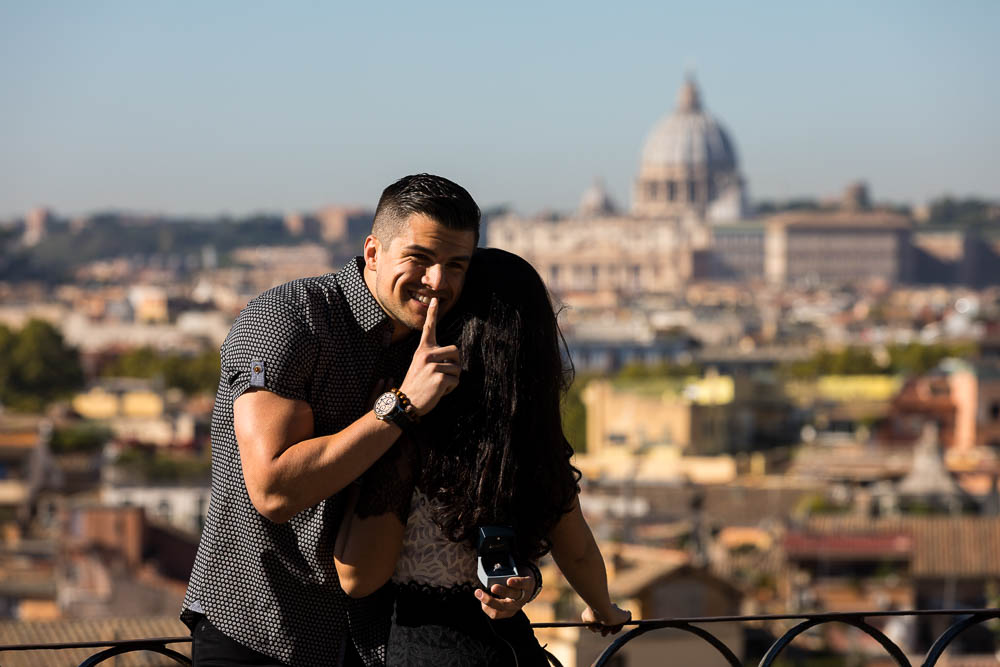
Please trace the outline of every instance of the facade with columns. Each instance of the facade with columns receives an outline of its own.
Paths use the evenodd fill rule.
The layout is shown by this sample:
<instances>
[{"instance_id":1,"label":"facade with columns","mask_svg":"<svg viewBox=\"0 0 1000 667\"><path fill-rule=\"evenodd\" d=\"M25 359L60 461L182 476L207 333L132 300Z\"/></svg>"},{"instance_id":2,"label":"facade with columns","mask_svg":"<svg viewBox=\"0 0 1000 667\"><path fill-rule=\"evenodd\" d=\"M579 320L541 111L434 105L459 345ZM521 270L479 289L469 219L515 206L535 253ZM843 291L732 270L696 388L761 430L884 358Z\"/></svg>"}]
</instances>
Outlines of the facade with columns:
<instances>
[{"instance_id":1,"label":"facade with columns","mask_svg":"<svg viewBox=\"0 0 1000 667\"><path fill-rule=\"evenodd\" d=\"M634 202L630 213L621 212L598 181L583 193L577 213L570 217L557 219L508 216L490 222L486 243L521 255L535 266L551 289L564 293L602 291L631 293L672 291L694 276L695 253L710 246L709 223L740 220L744 215L746 195L733 142L719 122L705 112L696 84L689 78L679 92L677 107L654 126L644 144L634 190Z\"/></svg>"},{"instance_id":2,"label":"facade with columns","mask_svg":"<svg viewBox=\"0 0 1000 667\"><path fill-rule=\"evenodd\" d=\"M630 213L621 212L598 181L585 191L575 214L564 218L527 218L511 215L492 222L487 231L486 244L515 252L533 264L551 289L564 295L583 292L646 293L671 292L690 280L755 281L783 284L846 283L877 280L890 284L919 279L911 218L896 212L872 206L865 183L850 184L841 201L818 209L783 212L761 220L747 220L747 194L734 143L722 125L706 112L695 82L689 78L680 89L676 108L653 126L642 148Z\"/></svg>"}]
</instances>

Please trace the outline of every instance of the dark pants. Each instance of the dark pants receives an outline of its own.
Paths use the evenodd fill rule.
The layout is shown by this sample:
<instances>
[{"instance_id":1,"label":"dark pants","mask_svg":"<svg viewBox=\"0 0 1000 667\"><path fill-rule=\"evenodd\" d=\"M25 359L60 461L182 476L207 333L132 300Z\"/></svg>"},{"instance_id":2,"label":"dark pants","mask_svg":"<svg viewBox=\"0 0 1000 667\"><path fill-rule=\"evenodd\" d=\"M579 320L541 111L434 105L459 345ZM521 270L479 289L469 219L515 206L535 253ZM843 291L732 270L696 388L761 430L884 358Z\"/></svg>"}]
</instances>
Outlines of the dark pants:
<instances>
[{"instance_id":1,"label":"dark pants","mask_svg":"<svg viewBox=\"0 0 1000 667\"><path fill-rule=\"evenodd\" d=\"M246 647L231 639L210 623L203 615L197 622L192 633L192 666L200 667L289 667L287 664ZM349 641L342 667L363 667L363 664Z\"/></svg>"}]
</instances>

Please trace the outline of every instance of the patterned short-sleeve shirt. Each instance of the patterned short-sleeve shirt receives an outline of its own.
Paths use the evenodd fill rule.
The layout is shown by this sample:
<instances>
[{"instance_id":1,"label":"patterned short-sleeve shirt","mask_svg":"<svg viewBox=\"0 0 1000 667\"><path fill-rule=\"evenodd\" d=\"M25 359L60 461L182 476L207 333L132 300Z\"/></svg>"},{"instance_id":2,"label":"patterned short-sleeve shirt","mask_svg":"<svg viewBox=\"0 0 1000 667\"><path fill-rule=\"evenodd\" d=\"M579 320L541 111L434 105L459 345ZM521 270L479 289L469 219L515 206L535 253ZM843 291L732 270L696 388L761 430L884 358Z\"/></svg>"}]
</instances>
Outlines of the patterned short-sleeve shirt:
<instances>
[{"instance_id":1,"label":"patterned short-sleeve shirt","mask_svg":"<svg viewBox=\"0 0 1000 667\"><path fill-rule=\"evenodd\" d=\"M190 620L193 612L204 613L215 626L235 641L287 663L309 667L335 665L349 637L368 666L382 664L391 611L384 594L354 601L341 590L334 565L333 548L342 511L339 494L303 511L284 524L275 524L256 512L246 490L233 423L233 401L251 387L259 387L288 398L306 401L312 408L316 436L338 432L366 413L377 381L390 378L401 383L416 344L415 336L391 345L392 324L363 281L361 258L355 258L336 274L297 280L271 289L251 301L236 320L221 349L221 375L212 417L212 485L210 502L181 617Z\"/></svg>"}]
</instances>

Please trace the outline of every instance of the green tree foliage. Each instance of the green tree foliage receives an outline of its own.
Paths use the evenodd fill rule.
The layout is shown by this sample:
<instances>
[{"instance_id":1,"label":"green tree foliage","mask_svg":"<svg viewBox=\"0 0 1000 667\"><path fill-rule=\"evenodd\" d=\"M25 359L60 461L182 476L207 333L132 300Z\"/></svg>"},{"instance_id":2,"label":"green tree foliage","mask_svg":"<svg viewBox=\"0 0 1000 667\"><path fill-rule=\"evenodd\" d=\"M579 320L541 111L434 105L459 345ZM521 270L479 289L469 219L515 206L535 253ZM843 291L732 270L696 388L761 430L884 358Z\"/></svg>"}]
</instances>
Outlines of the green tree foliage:
<instances>
[{"instance_id":1,"label":"green tree foliage","mask_svg":"<svg viewBox=\"0 0 1000 667\"><path fill-rule=\"evenodd\" d=\"M197 457L182 455L175 455L139 448L133 448L125 451L116 458L115 465L126 470L138 479L148 482L203 482L210 476L211 462L208 455Z\"/></svg>"},{"instance_id":2,"label":"green tree foliage","mask_svg":"<svg viewBox=\"0 0 1000 667\"><path fill-rule=\"evenodd\" d=\"M946 196L933 201L930 206L929 221L933 224L954 225L961 226L978 225L991 222L995 224L1000 222L1000 204L975 198L957 199Z\"/></svg>"},{"instance_id":3,"label":"green tree foliage","mask_svg":"<svg viewBox=\"0 0 1000 667\"><path fill-rule=\"evenodd\" d=\"M49 402L68 395L82 387L84 378L77 350L66 345L61 333L49 323L41 320L31 320L20 331L14 332L0 324L0 400L4 405L18 410L35 411L42 409Z\"/></svg>"},{"instance_id":4,"label":"green tree foliage","mask_svg":"<svg viewBox=\"0 0 1000 667\"><path fill-rule=\"evenodd\" d=\"M161 352L149 347L142 347L128 351L103 368L101 374L105 376L159 379L168 387L178 388L188 394L207 392L212 392L216 389L220 372L219 353L213 349L206 349L194 356L175 352Z\"/></svg>"},{"instance_id":5,"label":"green tree foliage","mask_svg":"<svg viewBox=\"0 0 1000 667\"><path fill-rule=\"evenodd\" d=\"M578 374L575 378L566 395L563 402L563 412L562 417L564 434L576 452L583 453L587 450L586 433L586 410L582 400L582 392L587 383L596 376L592 374Z\"/></svg>"},{"instance_id":6,"label":"green tree foliage","mask_svg":"<svg viewBox=\"0 0 1000 667\"><path fill-rule=\"evenodd\" d=\"M282 216L258 214L235 220L224 218L210 220L183 218L160 218L150 219L122 213L111 212L92 216L84 230L75 230L64 220L55 220L49 226L48 235L32 248L6 248L0 259L0 279L14 280L33 279L52 284L72 280L75 269L82 265L96 260L117 257L145 257L173 255L182 256L199 254L204 246L211 246L223 255L236 248L257 245L295 245L303 241L289 234L284 226Z\"/></svg>"},{"instance_id":7,"label":"green tree foliage","mask_svg":"<svg viewBox=\"0 0 1000 667\"><path fill-rule=\"evenodd\" d=\"M935 367L939 362L948 357L963 358L975 357L977 350L975 343L958 343L925 345L917 343L888 346L888 364L880 365L869 347L857 346L846 347L838 350L821 350L809 359L784 364L780 369L786 377L806 379L822 375L861 375L865 374L916 375L925 373Z\"/></svg>"},{"instance_id":8,"label":"green tree foliage","mask_svg":"<svg viewBox=\"0 0 1000 667\"><path fill-rule=\"evenodd\" d=\"M762 216L774 214L789 211L811 211L820 210L824 207L817 200L809 198L798 198L785 201L773 201L767 200L755 203L754 209L756 214Z\"/></svg>"},{"instance_id":9,"label":"green tree foliage","mask_svg":"<svg viewBox=\"0 0 1000 667\"><path fill-rule=\"evenodd\" d=\"M615 374L614 379L619 380L633 380L659 378L678 378L694 376L701 376L704 370L701 365L692 362L684 364L671 362L665 362L657 364L630 363L624 366Z\"/></svg>"},{"instance_id":10,"label":"green tree foliage","mask_svg":"<svg viewBox=\"0 0 1000 667\"><path fill-rule=\"evenodd\" d=\"M100 451L113 435L108 428L99 424L91 422L83 422L54 430L50 444L51 450L57 454L82 453L92 453Z\"/></svg>"}]
</instances>

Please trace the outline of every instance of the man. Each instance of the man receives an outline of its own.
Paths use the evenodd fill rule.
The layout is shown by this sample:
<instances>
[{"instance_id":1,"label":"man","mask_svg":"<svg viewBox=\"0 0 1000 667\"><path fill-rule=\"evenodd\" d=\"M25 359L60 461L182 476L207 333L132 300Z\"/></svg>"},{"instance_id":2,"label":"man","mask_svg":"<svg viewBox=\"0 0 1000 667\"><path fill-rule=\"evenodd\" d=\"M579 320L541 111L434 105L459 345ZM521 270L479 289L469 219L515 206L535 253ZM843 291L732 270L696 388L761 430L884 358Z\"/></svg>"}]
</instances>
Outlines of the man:
<instances>
[{"instance_id":1,"label":"man","mask_svg":"<svg viewBox=\"0 0 1000 667\"><path fill-rule=\"evenodd\" d=\"M433 409L440 398L459 382L458 349L436 344L436 320L456 304L478 239L480 209L464 188L442 177L420 174L398 180L383 191L363 253L335 274L297 280L264 292L241 312L221 349L221 376L212 419L212 495L181 618L192 627L194 664L229 665L380 665L391 611L384 594L353 601L341 590L334 568L333 547L343 507L338 493L381 457L413 420ZM536 588L532 577L513 578L481 601L484 612L495 618L513 615ZM402 377L396 391L383 393L372 410L372 398L383 380Z\"/></svg>"}]
</instances>

